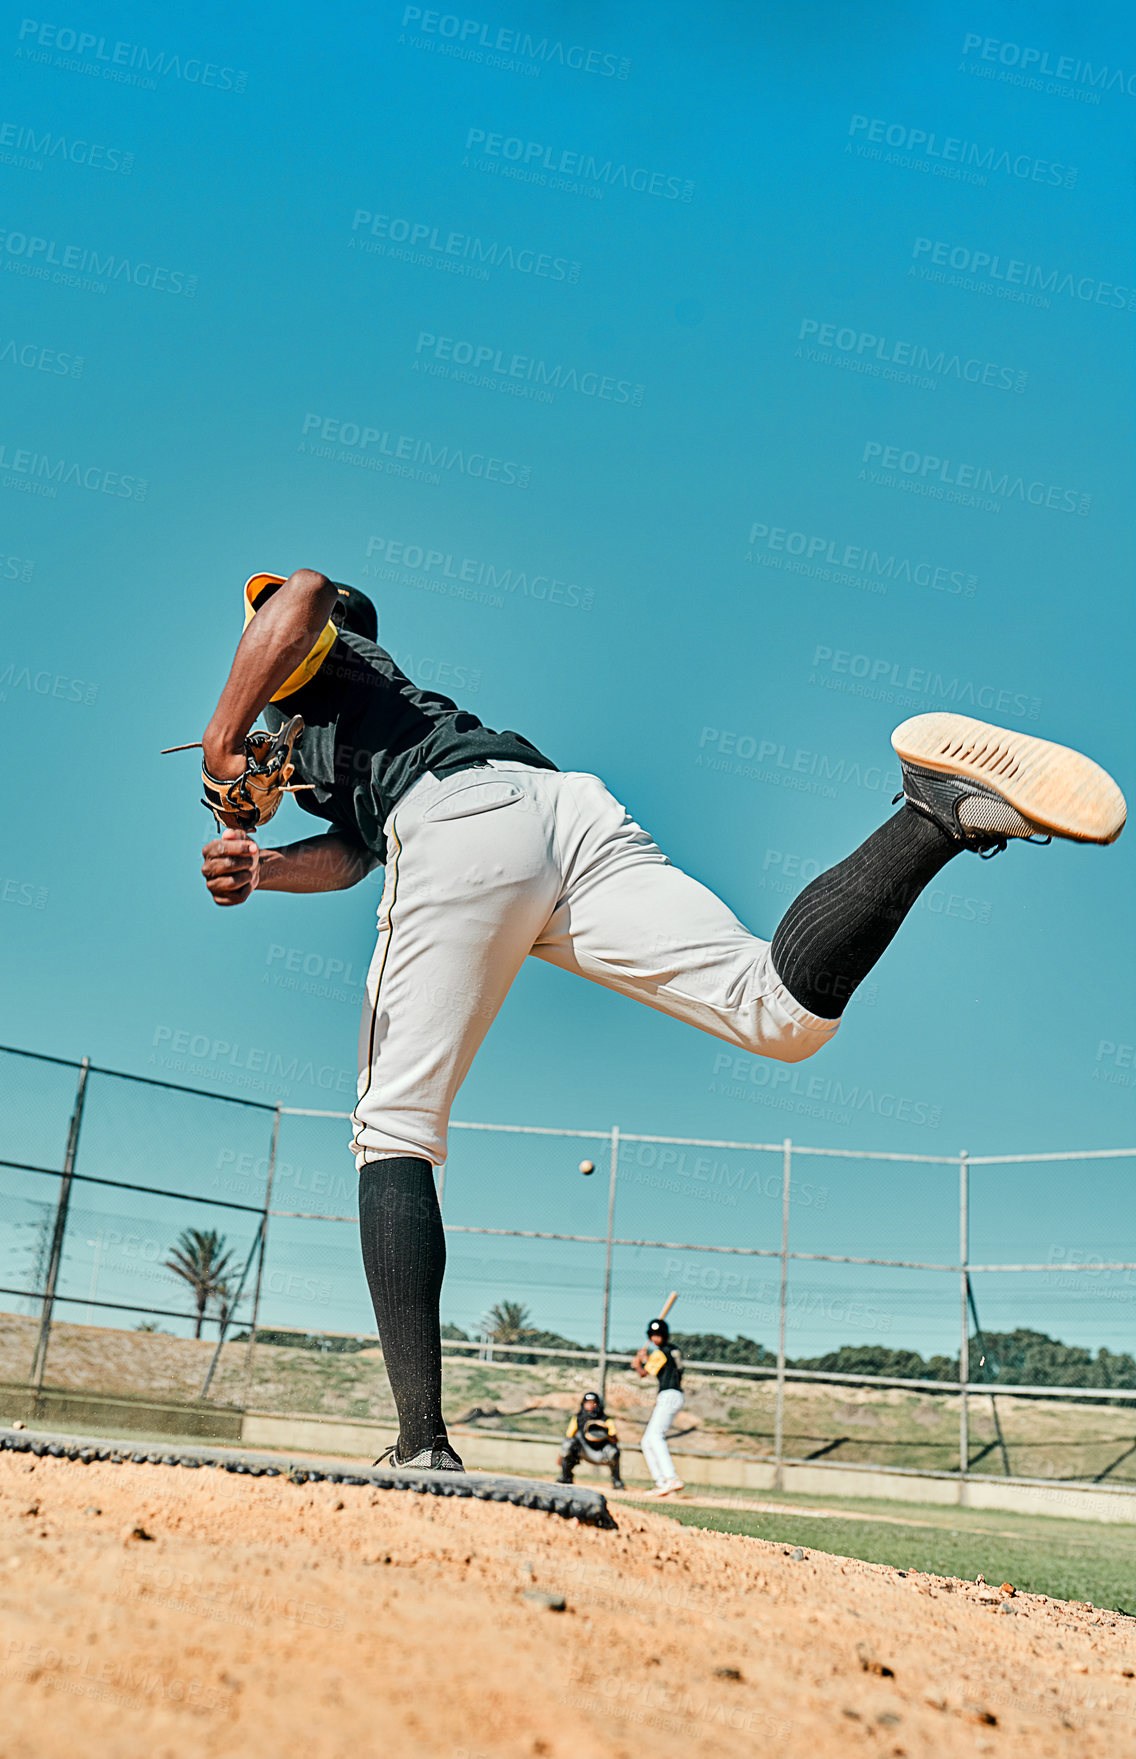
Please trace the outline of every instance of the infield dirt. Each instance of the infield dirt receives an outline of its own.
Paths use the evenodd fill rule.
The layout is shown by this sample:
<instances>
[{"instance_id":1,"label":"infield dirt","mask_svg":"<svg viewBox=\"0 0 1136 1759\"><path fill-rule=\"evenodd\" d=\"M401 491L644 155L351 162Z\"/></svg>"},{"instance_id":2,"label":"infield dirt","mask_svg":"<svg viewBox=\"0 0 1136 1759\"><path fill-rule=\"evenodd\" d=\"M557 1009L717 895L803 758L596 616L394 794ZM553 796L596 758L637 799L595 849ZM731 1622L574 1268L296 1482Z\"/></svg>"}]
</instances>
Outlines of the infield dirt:
<instances>
[{"instance_id":1,"label":"infield dirt","mask_svg":"<svg viewBox=\"0 0 1136 1759\"><path fill-rule=\"evenodd\" d=\"M446 1759L638 1759L763 1753L826 1759L858 1750L908 1759L998 1752L1090 1758L1136 1754L1136 1618L696 1529L616 1503L617 1532L599 1531L515 1507L355 1487L231 1477L215 1470L88 1464L3 1454L0 1470L0 1745L6 1759L60 1759L77 1751L133 1759L211 1755L330 1759L408 1752Z\"/></svg>"}]
</instances>

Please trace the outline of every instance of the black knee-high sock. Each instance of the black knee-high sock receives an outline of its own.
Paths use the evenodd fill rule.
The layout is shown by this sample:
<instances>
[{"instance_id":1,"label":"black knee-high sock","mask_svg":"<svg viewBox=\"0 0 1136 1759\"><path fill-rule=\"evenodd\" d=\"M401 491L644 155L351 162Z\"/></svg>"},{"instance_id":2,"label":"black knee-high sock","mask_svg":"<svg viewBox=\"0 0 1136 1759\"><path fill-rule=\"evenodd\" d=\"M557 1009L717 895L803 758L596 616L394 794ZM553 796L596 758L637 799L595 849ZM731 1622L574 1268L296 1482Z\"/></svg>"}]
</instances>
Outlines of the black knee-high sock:
<instances>
[{"instance_id":1,"label":"black knee-high sock","mask_svg":"<svg viewBox=\"0 0 1136 1759\"><path fill-rule=\"evenodd\" d=\"M812 1013L825 1018L839 1018L853 992L885 950L921 891L963 847L927 817L906 805L845 860L818 876L792 903L775 932L771 952L775 970L795 1000Z\"/></svg>"},{"instance_id":2,"label":"black knee-high sock","mask_svg":"<svg viewBox=\"0 0 1136 1759\"><path fill-rule=\"evenodd\" d=\"M444 1235L431 1165L425 1159L406 1157L365 1163L360 1170L359 1209L363 1261L400 1425L398 1457L405 1460L447 1436L441 1409L441 1359L439 1305L446 1256Z\"/></svg>"}]
</instances>

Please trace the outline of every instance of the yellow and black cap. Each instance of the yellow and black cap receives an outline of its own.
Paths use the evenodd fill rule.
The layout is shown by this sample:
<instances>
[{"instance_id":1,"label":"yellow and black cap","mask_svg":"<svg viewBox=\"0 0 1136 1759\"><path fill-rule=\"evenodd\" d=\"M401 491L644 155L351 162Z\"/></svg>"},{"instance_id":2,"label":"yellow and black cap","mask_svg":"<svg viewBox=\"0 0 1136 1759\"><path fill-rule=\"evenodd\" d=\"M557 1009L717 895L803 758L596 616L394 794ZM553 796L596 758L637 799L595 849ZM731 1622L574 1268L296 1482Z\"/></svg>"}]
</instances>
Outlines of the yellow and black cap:
<instances>
[{"instance_id":1,"label":"yellow and black cap","mask_svg":"<svg viewBox=\"0 0 1136 1759\"><path fill-rule=\"evenodd\" d=\"M334 645L339 627L344 627L376 643L378 636L378 619L374 604L355 588L337 585L338 600L327 623L306 657L270 699L275 703L290 696L316 674ZM286 577L270 573L258 573L250 577L244 588L244 627L284 583Z\"/></svg>"},{"instance_id":2,"label":"yellow and black cap","mask_svg":"<svg viewBox=\"0 0 1136 1759\"><path fill-rule=\"evenodd\" d=\"M337 639L337 628L330 618L308 654L273 695L271 701L278 702L290 696L313 677L323 663ZM256 613L284 583L286 577L268 573L259 573L250 577L244 586L244 625L246 629Z\"/></svg>"}]
</instances>

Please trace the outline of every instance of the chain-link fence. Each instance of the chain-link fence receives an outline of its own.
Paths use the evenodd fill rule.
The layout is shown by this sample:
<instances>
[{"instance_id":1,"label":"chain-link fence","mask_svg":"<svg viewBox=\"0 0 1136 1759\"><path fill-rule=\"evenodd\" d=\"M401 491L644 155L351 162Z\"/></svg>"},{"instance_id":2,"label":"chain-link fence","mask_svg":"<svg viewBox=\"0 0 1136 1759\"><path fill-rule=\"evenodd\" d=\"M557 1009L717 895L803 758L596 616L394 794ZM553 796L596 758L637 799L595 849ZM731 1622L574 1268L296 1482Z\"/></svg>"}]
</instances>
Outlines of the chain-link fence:
<instances>
[{"instance_id":1,"label":"chain-link fence","mask_svg":"<svg viewBox=\"0 0 1136 1759\"><path fill-rule=\"evenodd\" d=\"M735 1458L1109 1484L1136 1484L1136 1365L1131 1354L1136 1273L1136 1213L1118 1198L1136 1151L1117 1149L1011 1156L925 1156L523 1126L455 1123L440 1183L449 1257L445 1291L448 1408L497 1434L552 1440L581 1387L599 1382L629 1422L648 1414L627 1360L669 1289L681 1296L671 1323L688 1351L688 1399L677 1448ZM43 1416L134 1407L133 1427L239 1435L242 1412L377 1421L393 1416L360 1262L349 1114L279 1106L0 1048L0 1088L6 1097L0 1191L0 1391Z\"/></svg>"}]
</instances>

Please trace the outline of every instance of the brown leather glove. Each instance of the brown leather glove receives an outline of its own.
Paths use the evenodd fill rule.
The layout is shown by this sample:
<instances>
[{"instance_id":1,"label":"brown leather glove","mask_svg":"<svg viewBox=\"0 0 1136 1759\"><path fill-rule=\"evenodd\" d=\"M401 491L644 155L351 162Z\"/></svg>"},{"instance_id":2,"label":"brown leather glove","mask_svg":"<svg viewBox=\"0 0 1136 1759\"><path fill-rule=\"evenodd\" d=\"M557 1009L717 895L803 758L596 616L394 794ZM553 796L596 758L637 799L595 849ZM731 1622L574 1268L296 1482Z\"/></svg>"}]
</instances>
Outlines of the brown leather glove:
<instances>
[{"instance_id":1,"label":"brown leather glove","mask_svg":"<svg viewBox=\"0 0 1136 1759\"><path fill-rule=\"evenodd\" d=\"M274 735L259 729L249 733L245 740L246 768L240 776L225 780L213 777L203 765L204 804L213 812L218 824L249 831L268 822L278 810L283 794L308 784L291 784L294 768L292 752L304 729L304 720L296 714Z\"/></svg>"}]
</instances>

